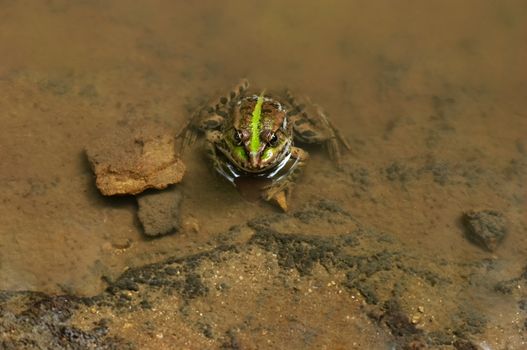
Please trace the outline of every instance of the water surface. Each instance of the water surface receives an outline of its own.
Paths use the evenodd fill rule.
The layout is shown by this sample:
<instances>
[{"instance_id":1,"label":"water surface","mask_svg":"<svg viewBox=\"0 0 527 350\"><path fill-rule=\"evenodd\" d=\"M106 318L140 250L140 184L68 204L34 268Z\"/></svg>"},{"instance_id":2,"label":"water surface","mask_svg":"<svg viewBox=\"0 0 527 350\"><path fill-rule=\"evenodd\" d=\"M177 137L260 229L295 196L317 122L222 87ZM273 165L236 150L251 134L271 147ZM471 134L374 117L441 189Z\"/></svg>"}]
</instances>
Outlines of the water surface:
<instances>
[{"instance_id":1,"label":"water surface","mask_svg":"<svg viewBox=\"0 0 527 350\"><path fill-rule=\"evenodd\" d=\"M322 149L310 148L311 158L290 202L293 210L322 197L338 203L362 223L390 235L422 259L448 262L453 282L469 277L461 266L492 261L486 282L479 281L462 295L444 295L448 303L473 301L466 308L478 310L488 321L479 338L494 348L520 348L522 323L525 317L514 302L526 292L496 293L493 284L519 277L527 264L526 206L527 128L526 102L527 8L523 2L439 1L338 1L313 2L295 1L201 1L198 5L187 2L159 1L92 1L0 2L0 143L1 165L0 289L95 295L107 286L102 276L112 279L131 267L210 249L217 235L256 217L277 213L277 209L266 203L244 201L236 190L210 172L199 144L184 156L189 169L182 186L185 195L183 218L189 230L157 240L146 240L135 217L136 204L132 198L109 199L99 196L83 150L100 132L134 120L148 119L169 124L175 132L201 102L229 88L241 77L247 77L255 87L273 89L289 88L307 95L325 107L334 123L351 142L352 152L345 154L344 171L337 172ZM509 221L509 235L496 252L489 253L467 241L459 221L463 211L489 209L500 211ZM334 230L318 230L317 235L333 237Z\"/></svg>"}]
</instances>

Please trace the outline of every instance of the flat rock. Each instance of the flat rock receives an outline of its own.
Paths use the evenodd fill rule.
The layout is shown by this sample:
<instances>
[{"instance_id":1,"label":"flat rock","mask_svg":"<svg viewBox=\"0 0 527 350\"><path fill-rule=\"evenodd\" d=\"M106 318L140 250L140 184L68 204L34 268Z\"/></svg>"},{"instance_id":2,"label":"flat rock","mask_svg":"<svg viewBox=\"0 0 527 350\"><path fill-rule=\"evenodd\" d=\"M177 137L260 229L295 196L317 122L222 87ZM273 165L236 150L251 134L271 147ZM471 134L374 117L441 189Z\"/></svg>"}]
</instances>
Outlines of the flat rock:
<instances>
[{"instance_id":1,"label":"flat rock","mask_svg":"<svg viewBox=\"0 0 527 350\"><path fill-rule=\"evenodd\" d=\"M180 227L180 205L182 200L182 196L181 192L178 188L173 186L163 191L146 192L136 197L138 204L138 217L143 227L145 235L154 237L173 233L178 231Z\"/></svg>"},{"instance_id":2,"label":"flat rock","mask_svg":"<svg viewBox=\"0 0 527 350\"><path fill-rule=\"evenodd\" d=\"M177 157L175 149L175 140L173 134L161 125L150 122L143 122L132 125L118 127L111 130L86 148L87 157L96 176L96 185L102 194L108 196L114 195L137 194L149 188L162 189L169 185L180 182L185 172L185 167L182 161Z\"/></svg>"},{"instance_id":3,"label":"flat rock","mask_svg":"<svg viewBox=\"0 0 527 350\"><path fill-rule=\"evenodd\" d=\"M482 211L468 211L463 214L463 222L465 226L467 236L470 240L491 252L495 251L504 238L507 232L506 221L503 215L499 212L491 210L484 210Z\"/></svg>"}]
</instances>

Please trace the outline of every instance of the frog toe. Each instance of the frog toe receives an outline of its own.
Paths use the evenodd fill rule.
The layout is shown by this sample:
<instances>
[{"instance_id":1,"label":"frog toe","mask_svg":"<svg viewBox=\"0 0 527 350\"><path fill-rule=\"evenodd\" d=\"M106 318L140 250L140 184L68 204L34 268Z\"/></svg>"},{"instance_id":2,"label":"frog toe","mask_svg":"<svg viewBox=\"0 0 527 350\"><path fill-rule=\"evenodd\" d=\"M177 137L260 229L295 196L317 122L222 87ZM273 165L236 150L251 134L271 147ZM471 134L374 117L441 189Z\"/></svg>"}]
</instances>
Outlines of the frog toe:
<instances>
[{"instance_id":1,"label":"frog toe","mask_svg":"<svg viewBox=\"0 0 527 350\"><path fill-rule=\"evenodd\" d=\"M277 205L285 212L287 212L288 211L287 198L285 191L280 191L272 197L272 201Z\"/></svg>"}]
</instances>

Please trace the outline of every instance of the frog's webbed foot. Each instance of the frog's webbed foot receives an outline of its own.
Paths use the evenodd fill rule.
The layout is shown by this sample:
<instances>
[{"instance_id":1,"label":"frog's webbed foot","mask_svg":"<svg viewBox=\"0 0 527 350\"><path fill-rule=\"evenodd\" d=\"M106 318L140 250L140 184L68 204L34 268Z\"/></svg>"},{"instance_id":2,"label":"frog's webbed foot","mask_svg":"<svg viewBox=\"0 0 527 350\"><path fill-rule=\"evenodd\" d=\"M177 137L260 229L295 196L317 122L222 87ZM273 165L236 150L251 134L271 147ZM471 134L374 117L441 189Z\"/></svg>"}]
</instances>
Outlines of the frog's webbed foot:
<instances>
[{"instance_id":1,"label":"frog's webbed foot","mask_svg":"<svg viewBox=\"0 0 527 350\"><path fill-rule=\"evenodd\" d=\"M294 186L294 182L300 173L305 163L309 157L309 154L305 151L296 147L292 147L291 152L291 158L293 162L286 172L274 180L272 184L264 188L262 197L267 201L273 201L280 206L283 211L288 211L287 203L291 195Z\"/></svg>"},{"instance_id":2,"label":"frog's webbed foot","mask_svg":"<svg viewBox=\"0 0 527 350\"><path fill-rule=\"evenodd\" d=\"M294 137L300 141L305 143L324 144L326 147L331 159L334 161L339 169L341 168L341 155L340 146L341 144L348 150L352 149L344 136L334 127L322 108L318 105L311 102L309 98L305 97L297 97L292 95L288 90L286 94L289 104L293 107L289 114L289 119L293 125Z\"/></svg>"},{"instance_id":3,"label":"frog's webbed foot","mask_svg":"<svg viewBox=\"0 0 527 350\"><path fill-rule=\"evenodd\" d=\"M222 125L229 112L230 108L233 104L248 88L249 84L247 79L241 79L233 88L226 93L212 100L203 107L199 109L191 116L187 122L181 129L176 136L178 138L182 137L182 143L181 148L182 152L194 143L200 133L209 131L218 130Z\"/></svg>"}]
</instances>

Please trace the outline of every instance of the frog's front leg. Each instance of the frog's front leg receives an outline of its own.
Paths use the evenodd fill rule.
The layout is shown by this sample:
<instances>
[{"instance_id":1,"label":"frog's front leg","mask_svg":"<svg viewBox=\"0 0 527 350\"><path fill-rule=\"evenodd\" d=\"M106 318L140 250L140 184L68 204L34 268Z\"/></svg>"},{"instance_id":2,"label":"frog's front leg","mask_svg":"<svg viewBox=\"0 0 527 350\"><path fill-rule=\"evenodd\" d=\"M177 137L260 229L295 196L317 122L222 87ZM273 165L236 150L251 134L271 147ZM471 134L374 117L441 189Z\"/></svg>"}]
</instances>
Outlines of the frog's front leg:
<instances>
[{"instance_id":1,"label":"frog's front leg","mask_svg":"<svg viewBox=\"0 0 527 350\"><path fill-rule=\"evenodd\" d=\"M183 135L182 148L183 151L188 147L192 145L196 140L199 132L204 132L208 138L207 134L220 128L224 121L224 117L214 112L209 110L203 109L197 113L192 117L187 125L181 133Z\"/></svg>"},{"instance_id":2,"label":"frog's front leg","mask_svg":"<svg viewBox=\"0 0 527 350\"><path fill-rule=\"evenodd\" d=\"M197 137L200 132L207 132L219 129L223 123L225 118L228 114L230 108L237 99L245 93L249 86L249 83L247 79L241 79L234 87L227 92L209 102L206 106L201 108L195 112L177 135L176 137L183 137L182 144L182 150L192 145L196 141Z\"/></svg>"},{"instance_id":3,"label":"frog's front leg","mask_svg":"<svg viewBox=\"0 0 527 350\"><path fill-rule=\"evenodd\" d=\"M294 182L300 173L309 157L309 153L297 147L291 147L291 156L290 161L293 162L284 174L280 175L277 179L274 179L272 184L265 188L263 194L263 198L267 201L273 200L280 206L282 210L287 211L287 203L294 187Z\"/></svg>"},{"instance_id":4,"label":"frog's front leg","mask_svg":"<svg viewBox=\"0 0 527 350\"><path fill-rule=\"evenodd\" d=\"M206 152L214 170L234 185L234 181L236 177L236 175L232 168L229 168L229 165L222 158L220 154L218 154L218 148L221 143L222 137L222 133L216 130L206 131Z\"/></svg>"},{"instance_id":5,"label":"frog's front leg","mask_svg":"<svg viewBox=\"0 0 527 350\"><path fill-rule=\"evenodd\" d=\"M352 149L347 141L341 134L338 129L334 127L329 119L323 110L319 105L312 103L310 99L306 97L298 97L294 96L288 91L287 96L289 102L293 107L290 113L289 119L293 125L294 137L301 142L319 144L325 144L330 157L336 164L339 169L341 168L341 160L340 143L348 150Z\"/></svg>"}]
</instances>

